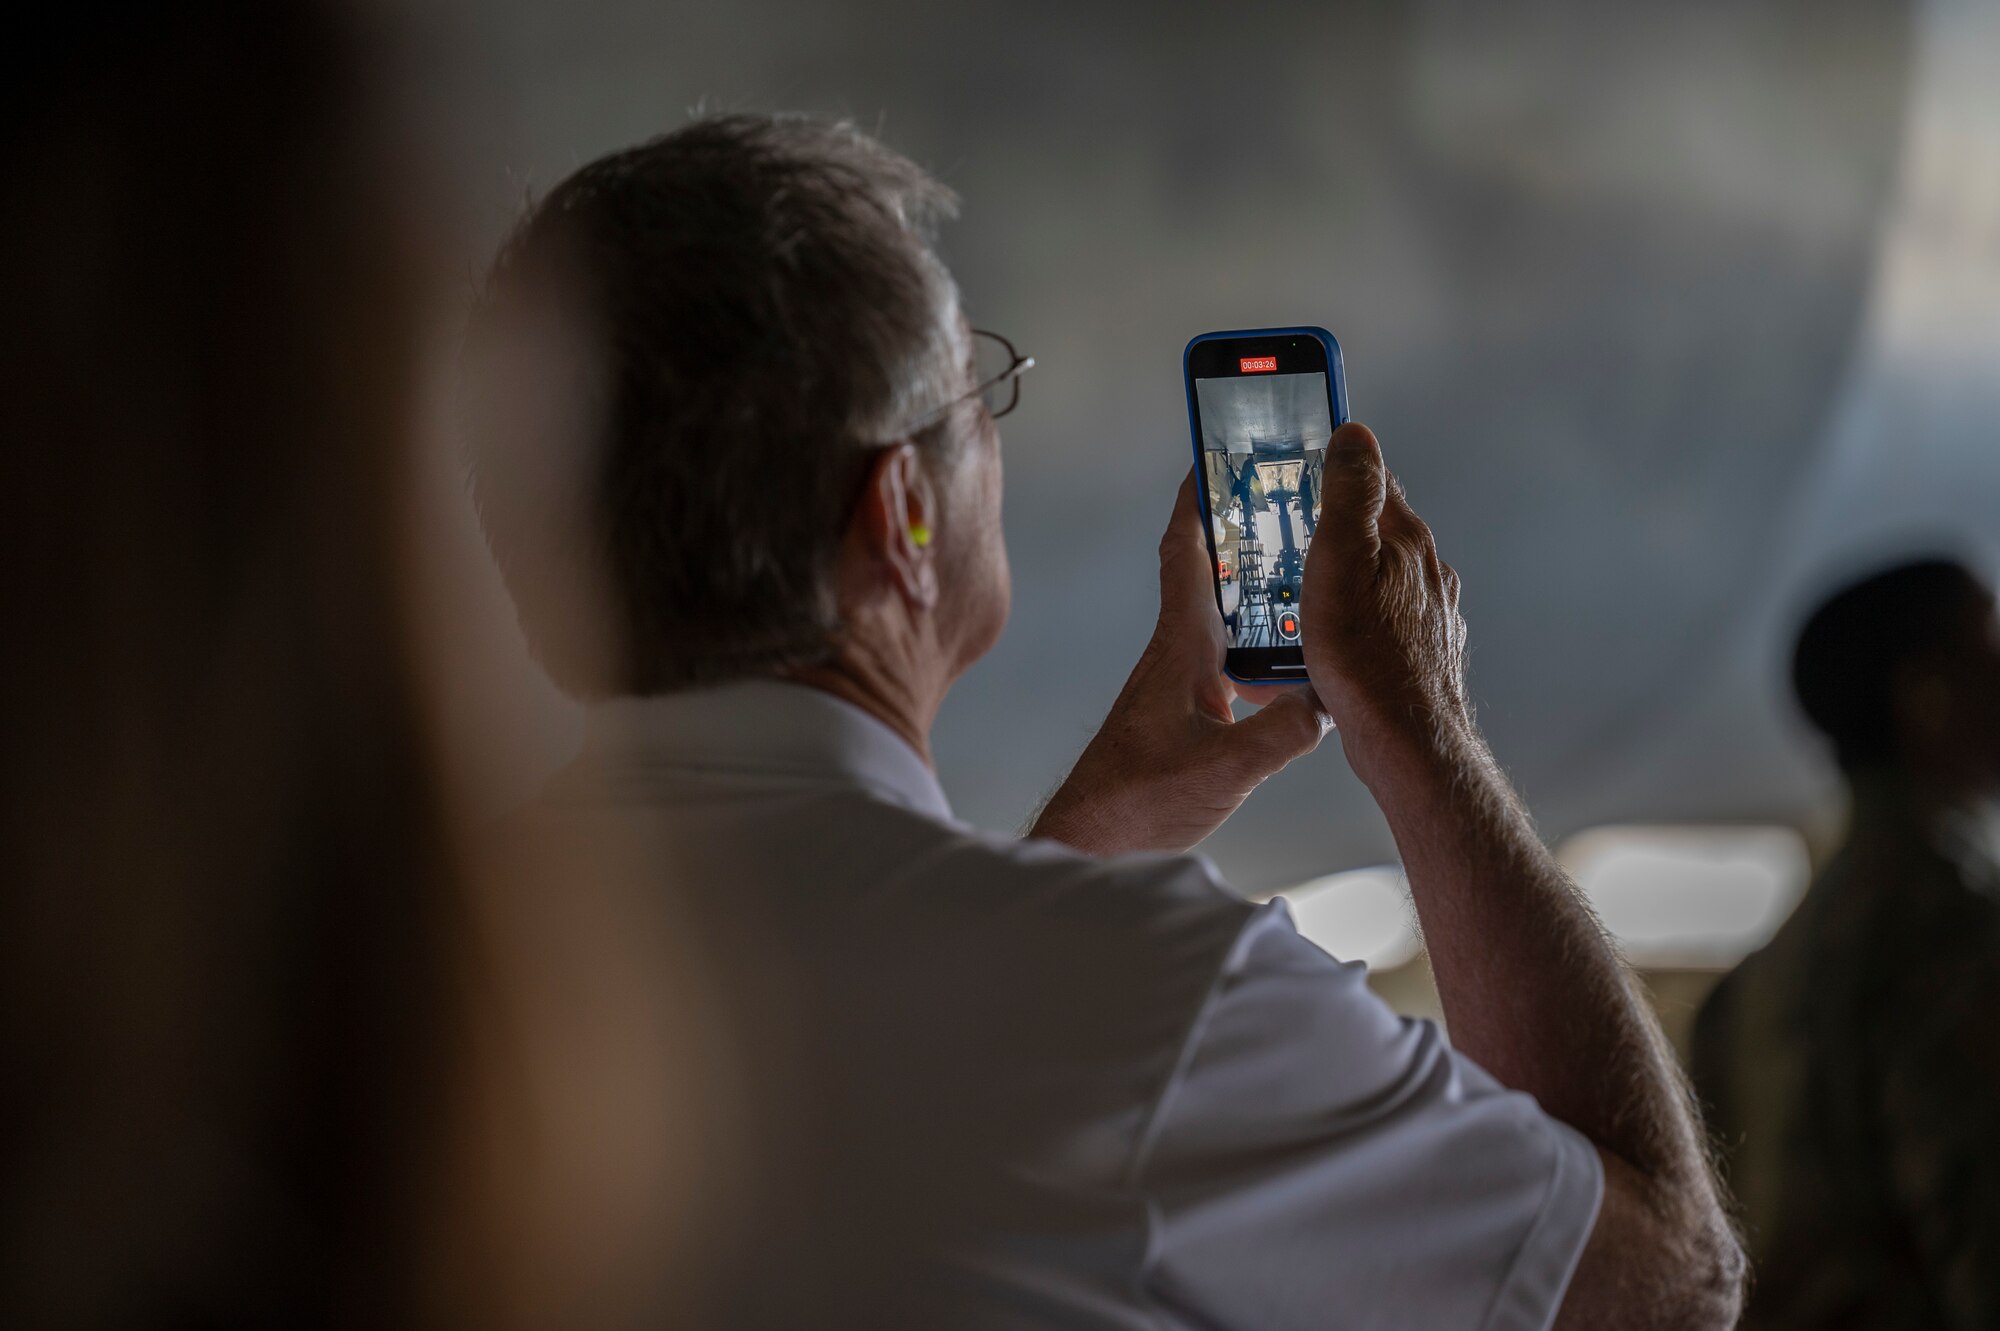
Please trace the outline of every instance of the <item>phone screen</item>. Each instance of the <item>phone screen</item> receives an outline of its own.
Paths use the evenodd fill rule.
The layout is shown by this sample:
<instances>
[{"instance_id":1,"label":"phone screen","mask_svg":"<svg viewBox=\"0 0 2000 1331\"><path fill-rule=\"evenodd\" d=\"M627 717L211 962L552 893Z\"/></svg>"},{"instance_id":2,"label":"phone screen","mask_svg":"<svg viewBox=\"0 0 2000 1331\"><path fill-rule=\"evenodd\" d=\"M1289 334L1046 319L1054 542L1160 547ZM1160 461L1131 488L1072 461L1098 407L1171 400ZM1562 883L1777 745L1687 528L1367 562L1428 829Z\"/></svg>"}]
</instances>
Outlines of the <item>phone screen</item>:
<instances>
[{"instance_id":1,"label":"phone screen","mask_svg":"<svg viewBox=\"0 0 2000 1331\"><path fill-rule=\"evenodd\" d=\"M1315 338L1262 337L1202 343L1191 347L1187 367L1218 598L1232 653L1232 674L1247 666L1251 678L1294 672L1301 666L1299 603L1306 553L1318 525L1326 451L1336 423L1335 390L1329 382L1327 356Z\"/></svg>"}]
</instances>

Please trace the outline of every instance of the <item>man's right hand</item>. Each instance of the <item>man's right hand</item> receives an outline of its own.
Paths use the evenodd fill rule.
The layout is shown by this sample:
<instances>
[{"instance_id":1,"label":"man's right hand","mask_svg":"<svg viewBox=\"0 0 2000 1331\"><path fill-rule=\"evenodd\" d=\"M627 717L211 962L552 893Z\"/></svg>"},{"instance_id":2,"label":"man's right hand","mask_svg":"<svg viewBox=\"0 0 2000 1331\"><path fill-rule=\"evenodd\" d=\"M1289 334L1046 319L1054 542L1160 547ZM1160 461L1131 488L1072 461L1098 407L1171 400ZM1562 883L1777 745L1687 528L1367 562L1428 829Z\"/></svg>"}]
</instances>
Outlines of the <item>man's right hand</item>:
<instances>
[{"instance_id":1,"label":"man's right hand","mask_svg":"<svg viewBox=\"0 0 2000 1331\"><path fill-rule=\"evenodd\" d=\"M1322 482L1321 515L1306 560L1301 603L1303 652L1313 688L1338 726L1351 764L1371 786L1386 764L1411 751L1467 741L1471 732L1464 695L1465 624L1458 611L1459 577L1439 556L1430 530L1407 503L1400 487L1385 467L1377 440L1367 426L1350 422L1335 432L1328 447Z\"/></svg>"}]
</instances>

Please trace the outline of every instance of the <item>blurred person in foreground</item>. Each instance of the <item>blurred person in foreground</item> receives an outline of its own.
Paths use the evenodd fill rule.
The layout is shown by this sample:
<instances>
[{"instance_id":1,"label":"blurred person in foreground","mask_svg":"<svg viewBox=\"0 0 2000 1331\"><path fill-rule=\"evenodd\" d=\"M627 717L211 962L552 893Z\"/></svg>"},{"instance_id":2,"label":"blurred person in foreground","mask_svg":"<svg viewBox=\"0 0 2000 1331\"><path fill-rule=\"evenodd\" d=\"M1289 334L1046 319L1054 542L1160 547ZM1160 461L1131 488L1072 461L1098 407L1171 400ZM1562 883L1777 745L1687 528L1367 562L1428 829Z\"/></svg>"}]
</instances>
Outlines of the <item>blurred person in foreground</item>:
<instances>
[{"instance_id":1,"label":"blurred person in foreground","mask_svg":"<svg viewBox=\"0 0 2000 1331\"><path fill-rule=\"evenodd\" d=\"M1929 559L1884 570L1839 592L1811 614L1796 642L1792 678L1799 705L1830 743L1851 797L1846 839L1777 936L1724 980L1699 1014L1693 1047L1697 1087L1712 1107L1758 1274L1744 1325L1758 1327L1978 1328L2000 1325L2000 919L2000 627L1992 591L1961 563Z\"/></svg>"},{"instance_id":2,"label":"blurred person in foreground","mask_svg":"<svg viewBox=\"0 0 2000 1331\"><path fill-rule=\"evenodd\" d=\"M442 1100L427 1070L445 1053L451 866L398 605L397 541L416 381L417 268L384 162L393 154L365 36L337 5L97 5L40 17L7 56L4 417L0 582L7 638L0 694L7 796L0 814L0 982L5 988L0 1115L0 1323L20 1327L387 1324L409 1318L418 1295L419 1171Z\"/></svg>"},{"instance_id":3,"label":"blurred person in foreground","mask_svg":"<svg viewBox=\"0 0 2000 1331\"><path fill-rule=\"evenodd\" d=\"M16 1328L579 1325L555 1310L619 1306L606 1255L628 1228L646 1242L649 1281L676 1250L644 1224L677 1194L646 1162L670 1155L673 1096L648 1097L648 1072L681 1050L619 960L600 895L584 894L560 931L482 906L453 837L449 785L405 608L425 307L432 290L421 182L394 87L398 40L335 3L40 6L7 44L0 138L8 189L0 213L0 546L0 773L0 1326ZM643 1137L620 1139L592 1106L591 1057L552 1059L580 1005L564 971L579 954L620 1010L582 1022L622 1076L620 1100L652 1109ZM642 1212L606 1193L567 1145L586 1118L592 1143L625 1140L619 1171L654 1191ZM533 965L506 942L525 927L537 937Z\"/></svg>"},{"instance_id":4,"label":"blurred person in foreground","mask_svg":"<svg viewBox=\"0 0 2000 1331\"><path fill-rule=\"evenodd\" d=\"M1304 598L1311 689L1275 690L1238 722L1191 476L1162 537L1158 628L1101 729L1024 840L981 833L956 821L932 771L928 733L950 686L1000 635L1011 597L1002 535L999 416L1014 404L1022 358L968 327L930 237L951 196L916 167L849 127L739 115L702 121L582 168L544 198L502 254L474 340L470 429L481 514L535 650L560 683L592 706L583 753L500 837L526 847L638 836L711 937L735 940L722 1003L708 1016L735 1034L758 1176L698 1208L739 1245L739 1264L714 1269L719 1326L1720 1327L1733 1322L1742 1272L1683 1085L1646 1006L1480 740L1463 698L1458 583L1358 424L1335 434ZM1350 965L1302 940L1281 904L1248 904L1188 853L1270 774L1317 746L1330 721L1395 829L1454 1036L1389 1012ZM559 326L582 351L553 369L504 350Z\"/></svg>"}]
</instances>

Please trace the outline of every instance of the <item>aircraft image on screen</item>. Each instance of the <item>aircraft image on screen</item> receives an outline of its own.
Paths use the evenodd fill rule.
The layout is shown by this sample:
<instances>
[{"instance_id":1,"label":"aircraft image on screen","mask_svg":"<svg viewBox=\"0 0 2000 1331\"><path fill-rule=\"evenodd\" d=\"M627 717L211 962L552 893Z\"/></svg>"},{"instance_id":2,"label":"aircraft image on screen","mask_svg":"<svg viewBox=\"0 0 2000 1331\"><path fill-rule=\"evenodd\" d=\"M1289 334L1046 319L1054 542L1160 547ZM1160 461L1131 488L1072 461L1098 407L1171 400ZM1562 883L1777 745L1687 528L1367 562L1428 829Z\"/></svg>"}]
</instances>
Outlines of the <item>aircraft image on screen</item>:
<instances>
[{"instance_id":1,"label":"aircraft image on screen","mask_svg":"<svg viewBox=\"0 0 2000 1331\"><path fill-rule=\"evenodd\" d=\"M1222 611L1233 648L1296 646L1300 639L1298 605L1306 550L1318 522L1325 455L1332 427L1324 374L1314 373L1196 380L1203 435L1203 459Z\"/></svg>"}]
</instances>

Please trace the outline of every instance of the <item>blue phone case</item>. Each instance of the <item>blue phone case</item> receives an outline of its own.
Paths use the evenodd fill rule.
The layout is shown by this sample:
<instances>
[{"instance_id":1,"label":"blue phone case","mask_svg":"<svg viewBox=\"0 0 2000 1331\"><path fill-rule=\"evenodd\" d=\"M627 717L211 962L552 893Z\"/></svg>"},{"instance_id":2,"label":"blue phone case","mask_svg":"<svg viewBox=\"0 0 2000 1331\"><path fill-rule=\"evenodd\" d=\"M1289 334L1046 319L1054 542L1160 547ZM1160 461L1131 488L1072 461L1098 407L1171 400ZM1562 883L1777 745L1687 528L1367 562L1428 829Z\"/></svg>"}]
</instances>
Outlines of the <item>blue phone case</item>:
<instances>
[{"instance_id":1,"label":"blue phone case","mask_svg":"<svg viewBox=\"0 0 2000 1331\"><path fill-rule=\"evenodd\" d=\"M1207 332L1192 338L1183 350L1183 379L1205 541L1208 547L1211 580L1219 615L1222 611L1221 588L1215 571L1218 558L1214 542L1214 526L1207 486L1202 470L1202 449L1193 376L1190 370L1190 357L1195 347L1206 342L1253 337L1312 336L1322 345L1326 355L1333 425L1336 430L1350 419L1340 344L1328 330L1315 326L1295 326ZM1226 670L1230 678L1249 684L1288 683L1284 680L1247 679Z\"/></svg>"}]
</instances>

